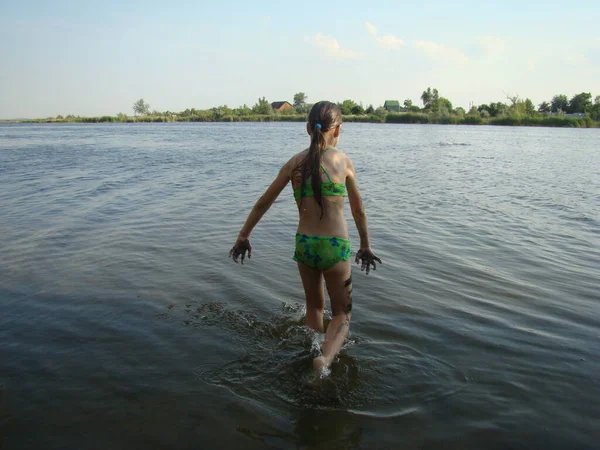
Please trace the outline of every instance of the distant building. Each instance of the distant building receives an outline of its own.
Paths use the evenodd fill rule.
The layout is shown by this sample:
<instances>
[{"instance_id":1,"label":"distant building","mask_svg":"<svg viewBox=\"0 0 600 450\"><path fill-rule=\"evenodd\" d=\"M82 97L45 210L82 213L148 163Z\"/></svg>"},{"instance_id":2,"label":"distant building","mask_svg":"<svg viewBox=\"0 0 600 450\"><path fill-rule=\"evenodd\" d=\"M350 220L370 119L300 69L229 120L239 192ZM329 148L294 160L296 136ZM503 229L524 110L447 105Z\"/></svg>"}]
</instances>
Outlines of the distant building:
<instances>
[{"instance_id":1,"label":"distant building","mask_svg":"<svg viewBox=\"0 0 600 450\"><path fill-rule=\"evenodd\" d=\"M294 107L293 106L293 105L286 101L277 101L279 102L275 102L271 103L271 107L275 110L284 111Z\"/></svg>"},{"instance_id":2,"label":"distant building","mask_svg":"<svg viewBox=\"0 0 600 450\"><path fill-rule=\"evenodd\" d=\"M386 100L384 104L384 108L388 111L393 112L400 112L401 110L399 101L395 100Z\"/></svg>"}]
</instances>

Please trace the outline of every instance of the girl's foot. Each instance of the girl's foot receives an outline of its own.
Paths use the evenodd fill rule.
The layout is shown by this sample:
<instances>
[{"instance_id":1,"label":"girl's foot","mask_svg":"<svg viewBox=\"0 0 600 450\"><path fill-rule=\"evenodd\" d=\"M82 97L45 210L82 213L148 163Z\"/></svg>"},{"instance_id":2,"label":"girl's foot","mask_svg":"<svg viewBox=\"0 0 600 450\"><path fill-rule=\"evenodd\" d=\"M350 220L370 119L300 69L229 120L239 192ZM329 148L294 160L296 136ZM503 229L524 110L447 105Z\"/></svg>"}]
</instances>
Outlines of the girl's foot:
<instances>
[{"instance_id":1,"label":"girl's foot","mask_svg":"<svg viewBox=\"0 0 600 450\"><path fill-rule=\"evenodd\" d=\"M328 366L327 361L324 356L320 356L313 359L313 367L317 375L321 375L328 370Z\"/></svg>"}]
</instances>

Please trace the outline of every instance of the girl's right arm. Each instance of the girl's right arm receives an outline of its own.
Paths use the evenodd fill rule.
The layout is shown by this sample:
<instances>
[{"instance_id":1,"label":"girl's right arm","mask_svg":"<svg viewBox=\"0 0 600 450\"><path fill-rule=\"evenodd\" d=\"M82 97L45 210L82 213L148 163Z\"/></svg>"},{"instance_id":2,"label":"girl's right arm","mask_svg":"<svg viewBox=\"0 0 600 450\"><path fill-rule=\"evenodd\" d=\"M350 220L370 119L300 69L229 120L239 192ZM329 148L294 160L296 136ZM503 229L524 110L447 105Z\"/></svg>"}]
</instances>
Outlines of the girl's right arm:
<instances>
[{"instance_id":1,"label":"girl's right arm","mask_svg":"<svg viewBox=\"0 0 600 450\"><path fill-rule=\"evenodd\" d=\"M376 269L375 260L381 265L381 260L374 255L370 247L370 242L369 238L366 212L364 208L356 180L356 173L352 161L348 157L348 170L346 180L346 186L351 210L360 238L360 248L356 256L355 263L361 262L361 270L365 270L368 275L371 264L374 270Z\"/></svg>"},{"instance_id":2,"label":"girl's right arm","mask_svg":"<svg viewBox=\"0 0 600 450\"><path fill-rule=\"evenodd\" d=\"M292 158L281 168L277 176L261 197L258 199L247 218L229 255L238 264L238 258L241 254L241 262L243 265L246 253L248 251L248 258L251 258L252 251L252 247L249 240L251 232L264 215L269 209L282 191L290 181L295 159Z\"/></svg>"}]
</instances>

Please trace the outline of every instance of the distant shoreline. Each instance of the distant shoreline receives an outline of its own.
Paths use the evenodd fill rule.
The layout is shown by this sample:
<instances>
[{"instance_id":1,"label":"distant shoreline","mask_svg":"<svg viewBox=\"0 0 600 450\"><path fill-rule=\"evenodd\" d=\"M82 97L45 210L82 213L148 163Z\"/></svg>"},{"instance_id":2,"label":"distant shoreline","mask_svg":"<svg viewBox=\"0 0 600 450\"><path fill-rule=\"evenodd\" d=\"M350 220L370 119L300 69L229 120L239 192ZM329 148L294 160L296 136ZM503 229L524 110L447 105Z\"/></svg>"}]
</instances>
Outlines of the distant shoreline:
<instances>
[{"instance_id":1,"label":"distant shoreline","mask_svg":"<svg viewBox=\"0 0 600 450\"><path fill-rule=\"evenodd\" d=\"M343 117L343 122L371 123L412 124L472 125L515 126L544 127L593 128L600 128L600 123L593 120L589 117L576 118L546 115L517 117L513 116L483 118L476 115L450 116L437 116L432 114L414 113L390 113L382 117L374 114L370 115L349 115ZM186 117L174 116L122 116L80 117L58 118L0 120L0 124L15 124L19 123L40 124L85 123L160 123L193 122L213 123L236 122L304 122L308 119L305 115L278 115L265 115L227 116L218 118L197 116Z\"/></svg>"}]
</instances>

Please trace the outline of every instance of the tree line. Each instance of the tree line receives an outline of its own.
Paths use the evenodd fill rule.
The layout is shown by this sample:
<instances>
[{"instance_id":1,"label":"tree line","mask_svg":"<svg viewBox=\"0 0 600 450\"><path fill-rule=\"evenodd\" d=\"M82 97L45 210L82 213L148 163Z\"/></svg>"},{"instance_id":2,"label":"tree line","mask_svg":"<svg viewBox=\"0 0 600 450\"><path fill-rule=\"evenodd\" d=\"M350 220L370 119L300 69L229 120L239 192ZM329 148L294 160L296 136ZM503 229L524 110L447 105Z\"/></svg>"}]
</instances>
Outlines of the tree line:
<instances>
[{"instance_id":1,"label":"tree line","mask_svg":"<svg viewBox=\"0 0 600 450\"><path fill-rule=\"evenodd\" d=\"M449 99L441 95L437 88L427 87L420 96L422 106L417 105L410 99L404 100L398 111L391 111L381 106L365 105L352 99L347 99L337 103L346 121L408 123L491 124L504 125L599 126L600 114L600 94L593 99L591 93L584 92L574 95L570 98L563 94L556 95L536 106L528 97L524 99L517 95L505 94L507 102L494 102L487 104L471 105L468 111L461 107L454 107ZM312 106L305 92L299 92L293 95L292 106L282 111L273 109L270 102L264 96L257 99L256 103L251 106L245 104L235 108L223 105L204 110L191 108L178 112L152 110L149 104L142 98L133 103L133 117L121 112L116 116L108 116L87 118L70 115L66 117L59 116L41 121L110 122L135 122L216 121L304 121ZM574 120L566 115L578 113L583 117Z\"/></svg>"},{"instance_id":2,"label":"tree line","mask_svg":"<svg viewBox=\"0 0 600 450\"><path fill-rule=\"evenodd\" d=\"M444 116L453 115L459 116L480 114L481 118L511 116L534 116L538 114L571 114L576 113L587 114L594 120L599 120L600 114L600 94L592 101L592 93L583 92L570 98L563 94L556 95L549 101L544 101L537 106L528 98L523 99L516 95L505 94L508 102L493 102L488 104L474 105L467 111L461 107L454 108L450 100L440 95L438 89L429 87L420 96L423 107L416 106L411 99L405 99L399 112L425 113ZM155 115L173 115L183 117L212 117L218 120L230 116L273 115L281 115L307 114L312 105L307 102L308 96L303 92L294 93L292 107L283 111L275 110L271 107L271 103L264 97L259 98L255 104L251 107L245 104L236 108L230 108L226 105L217 106L207 110L189 109L176 113L168 111L163 112L155 111L150 112L150 106L142 99L135 102L133 106L134 116ZM390 112L382 106L375 107L371 105L366 106L351 99L347 99L337 103L343 115L350 116L375 115L382 118Z\"/></svg>"}]
</instances>

